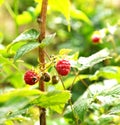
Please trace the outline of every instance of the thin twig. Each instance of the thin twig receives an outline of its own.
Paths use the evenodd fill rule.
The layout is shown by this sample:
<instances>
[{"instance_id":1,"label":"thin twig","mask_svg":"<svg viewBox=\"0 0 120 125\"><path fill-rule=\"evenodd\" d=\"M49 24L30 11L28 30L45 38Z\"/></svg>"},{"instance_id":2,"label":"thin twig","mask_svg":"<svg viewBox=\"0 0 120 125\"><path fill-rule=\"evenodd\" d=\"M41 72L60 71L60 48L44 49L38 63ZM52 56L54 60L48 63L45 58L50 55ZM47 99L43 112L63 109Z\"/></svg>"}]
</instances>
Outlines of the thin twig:
<instances>
[{"instance_id":1,"label":"thin twig","mask_svg":"<svg viewBox=\"0 0 120 125\"><path fill-rule=\"evenodd\" d=\"M78 119L74 111L74 109L72 105L72 100L70 98L69 102L73 115L74 116L76 125L78 125Z\"/></svg>"},{"instance_id":2,"label":"thin twig","mask_svg":"<svg viewBox=\"0 0 120 125\"><path fill-rule=\"evenodd\" d=\"M61 82L64 89L65 91L66 89L64 83L61 76L58 74L58 76Z\"/></svg>"}]
</instances>

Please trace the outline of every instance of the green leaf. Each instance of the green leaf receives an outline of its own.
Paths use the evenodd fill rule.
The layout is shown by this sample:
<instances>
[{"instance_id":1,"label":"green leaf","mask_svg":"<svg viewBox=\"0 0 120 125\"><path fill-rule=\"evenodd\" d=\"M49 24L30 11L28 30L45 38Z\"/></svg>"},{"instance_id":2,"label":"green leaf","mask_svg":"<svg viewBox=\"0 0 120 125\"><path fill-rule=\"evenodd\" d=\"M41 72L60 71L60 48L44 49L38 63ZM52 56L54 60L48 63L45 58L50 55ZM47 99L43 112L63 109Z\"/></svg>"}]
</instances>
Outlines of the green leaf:
<instances>
[{"instance_id":1,"label":"green leaf","mask_svg":"<svg viewBox=\"0 0 120 125\"><path fill-rule=\"evenodd\" d=\"M15 117L23 113L28 107L28 105L31 101L32 100L39 96L42 92L40 92L40 91L36 89L37 90L23 89L17 89L4 93L0 94L0 119L2 119L2 121L0 121L1 122L3 122L10 118Z\"/></svg>"},{"instance_id":2,"label":"green leaf","mask_svg":"<svg viewBox=\"0 0 120 125\"><path fill-rule=\"evenodd\" d=\"M109 114L115 114L120 113L120 104L117 105L110 109Z\"/></svg>"},{"instance_id":3,"label":"green leaf","mask_svg":"<svg viewBox=\"0 0 120 125\"><path fill-rule=\"evenodd\" d=\"M50 106L50 109L54 111L55 111L60 114L63 112L64 104L58 104L60 105Z\"/></svg>"},{"instance_id":4,"label":"green leaf","mask_svg":"<svg viewBox=\"0 0 120 125\"><path fill-rule=\"evenodd\" d=\"M110 54L109 50L106 48L102 50L101 50L98 52L88 57L81 57L77 60L79 61L72 61L71 63L72 67L74 67L78 69L79 70L83 70L93 66L94 65L101 62L106 59L109 59L110 58L109 54Z\"/></svg>"},{"instance_id":5,"label":"green leaf","mask_svg":"<svg viewBox=\"0 0 120 125\"><path fill-rule=\"evenodd\" d=\"M50 0L49 3L50 6L53 10L61 12L65 17L68 22L69 25L70 17L70 7L71 5L69 0L64 0L64 2L60 0Z\"/></svg>"},{"instance_id":6,"label":"green leaf","mask_svg":"<svg viewBox=\"0 0 120 125\"><path fill-rule=\"evenodd\" d=\"M50 35L49 35L44 38L40 44L40 47L43 48L47 46L51 43L54 38L56 34L55 33Z\"/></svg>"},{"instance_id":7,"label":"green leaf","mask_svg":"<svg viewBox=\"0 0 120 125\"><path fill-rule=\"evenodd\" d=\"M99 125L107 125L112 123L110 122L113 122L115 118L119 117L115 115L110 115L108 114L104 115L104 114L100 116L98 120L99 121Z\"/></svg>"},{"instance_id":8,"label":"green leaf","mask_svg":"<svg viewBox=\"0 0 120 125\"><path fill-rule=\"evenodd\" d=\"M103 77L109 79L116 79L119 83L120 81L120 76L119 78L120 74L120 67L116 66L107 66L100 69L101 70L96 71L94 75L89 78L92 80L96 80L100 77Z\"/></svg>"},{"instance_id":9,"label":"green leaf","mask_svg":"<svg viewBox=\"0 0 120 125\"><path fill-rule=\"evenodd\" d=\"M29 12L25 11L23 13L18 15L16 18L17 24L20 25L26 24L32 21L32 16Z\"/></svg>"},{"instance_id":10,"label":"green leaf","mask_svg":"<svg viewBox=\"0 0 120 125\"><path fill-rule=\"evenodd\" d=\"M14 123L10 120L6 120L5 123L5 125L14 125Z\"/></svg>"},{"instance_id":11,"label":"green leaf","mask_svg":"<svg viewBox=\"0 0 120 125\"><path fill-rule=\"evenodd\" d=\"M65 55L69 54L72 50L73 49L61 49L59 52L60 55Z\"/></svg>"},{"instance_id":12,"label":"green leaf","mask_svg":"<svg viewBox=\"0 0 120 125\"><path fill-rule=\"evenodd\" d=\"M112 87L108 89L103 91L103 92L100 93L100 95L106 96L110 95L116 97L120 97L120 85L116 85L112 86Z\"/></svg>"},{"instance_id":13,"label":"green leaf","mask_svg":"<svg viewBox=\"0 0 120 125\"><path fill-rule=\"evenodd\" d=\"M104 83L103 85L103 83L95 84L89 86L89 90L88 88L87 90L84 94L84 96L83 94L84 98L88 98L86 97L91 98L95 95L96 98L96 94L98 96L111 96L116 97L114 98L120 97L120 85L116 83L112 84L111 82L111 85L109 81L108 83Z\"/></svg>"},{"instance_id":14,"label":"green leaf","mask_svg":"<svg viewBox=\"0 0 120 125\"><path fill-rule=\"evenodd\" d=\"M61 113L65 104L65 102L66 104L71 95L69 91L52 91L50 92L44 93L34 100L33 100L31 104L33 105L34 104L45 108L49 108L48 107L54 110L59 113Z\"/></svg>"},{"instance_id":15,"label":"green leaf","mask_svg":"<svg viewBox=\"0 0 120 125\"><path fill-rule=\"evenodd\" d=\"M26 44L20 47L17 52L15 56L14 57L14 61L15 61L21 57L25 54L36 48L40 45L40 43L36 41L32 42L29 42Z\"/></svg>"},{"instance_id":16,"label":"green leaf","mask_svg":"<svg viewBox=\"0 0 120 125\"><path fill-rule=\"evenodd\" d=\"M16 16L16 20L18 25L21 25L29 23L35 19L36 19L37 14L36 14L35 10L36 11L34 7L29 7L29 9L28 7L26 11L22 11L24 12Z\"/></svg>"},{"instance_id":17,"label":"green leaf","mask_svg":"<svg viewBox=\"0 0 120 125\"><path fill-rule=\"evenodd\" d=\"M71 17L77 19L77 20L81 20L89 24L90 25L92 25L92 23L86 14L80 10L76 10L78 9L72 7L70 13Z\"/></svg>"},{"instance_id":18,"label":"green leaf","mask_svg":"<svg viewBox=\"0 0 120 125\"><path fill-rule=\"evenodd\" d=\"M41 92L38 90L22 89L17 89L10 91L6 93L0 94L0 103L4 103L3 104L7 103L7 101L9 101L13 98L17 98L18 96L21 97L25 97L29 98L29 96L35 95L39 95Z\"/></svg>"},{"instance_id":19,"label":"green leaf","mask_svg":"<svg viewBox=\"0 0 120 125\"><path fill-rule=\"evenodd\" d=\"M19 35L17 38L13 40L13 43L24 41L29 41L36 40L39 36L39 32L37 30L33 29L28 29L30 30L27 30Z\"/></svg>"},{"instance_id":20,"label":"green leaf","mask_svg":"<svg viewBox=\"0 0 120 125\"><path fill-rule=\"evenodd\" d=\"M4 58L1 54L0 57L0 63L3 65L9 65L13 67L17 70L19 69L14 65L12 61L6 58Z\"/></svg>"},{"instance_id":21,"label":"green leaf","mask_svg":"<svg viewBox=\"0 0 120 125\"><path fill-rule=\"evenodd\" d=\"M99 118L97 118L99 121L100 125L104 123L102 122L109 123L110 117L116 116L113 114L119 114L120 110L119 111L120 105L119 107L120 89L120 85L118 84L110 86L108 82L107 84L109 85L103 85L103 83L98 83L100 84L94 84L89 86L89 87L84 94L80 97L78 99L73 105L74 111L78 118L82 121L84 121L84 118L89 117L87 113L90 113L94 116ZM100 111L104 112L106 113L100 116L99 116L93 113L98 112L99 115L102 112ZM93 112L90 111L93 110ZM92 110L87 110L90 109ZM95 123L97 123L96 121ZM106 125L105 123L104 125ZM101 111L100 110L101 108Z\"/></svg>"},{"instance_id":22,"label":"green leaf","mask_svg":"<svg viewBox=\"0 0 120 125\"><path fill-rule=\"evenodd\" d=\"M11 43L7 46L7 50L9 50L11 47L12 46L17 43L19 42L23 42L27 41L25 42L32 41L37 40L37 39L39 36L39 32L37 30L33 29L28 29L30 30L27 30L19 35L17 38L12 41L12 43Z\"/></svg>"},{"instance_id":23,"label":"green leaf","mask_svg":"<svg viewBox=\"0 0 120 125\"><path fill-rule=\"evenodd\" d=\"M48 3L50 9L47 11L50 12L52 11L50 10L57 11L63 14L66 19L68 23L68 30L70 30L70 9L71 5L69 0L64 0L64 2L60 0L49 0ZM34 0L39 3L43 1L40 0Z\"/></svg>"},{"instance_id":24,"label":"green leaf","mask_svg":"<svg viewBox=\"0 0 120 125\"><path fill-rule=\"evenodd\" d=\"M74 104L73 106L75 113L79 118L82 122L84 119L85 114L87 113L87 109L88 109L90 105L93 100L93 98L82 98L80 97Z\"/></svg>"}]
</instances>

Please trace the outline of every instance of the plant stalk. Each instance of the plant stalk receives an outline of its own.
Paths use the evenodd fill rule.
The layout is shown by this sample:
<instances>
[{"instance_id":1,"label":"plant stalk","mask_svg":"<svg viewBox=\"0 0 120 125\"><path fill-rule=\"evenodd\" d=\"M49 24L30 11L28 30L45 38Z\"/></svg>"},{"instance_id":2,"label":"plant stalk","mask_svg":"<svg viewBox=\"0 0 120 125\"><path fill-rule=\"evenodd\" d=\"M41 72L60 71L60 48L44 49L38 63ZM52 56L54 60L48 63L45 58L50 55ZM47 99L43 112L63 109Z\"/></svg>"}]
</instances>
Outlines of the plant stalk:
<instances>
[{"instance_id":1,"label":"plant stalk","mask_svg":"<svg viewBox=\"0 0 120 125\"><path fill-rule=\"evenodd\" d=\"M39 42L41 43L44 38L45 38L46 28L46 20L47 10L48 0L42 0L42 4L41 11L39 18L40 18L39 27L40 31ZM44 49L43 49L39 47L39 58L40 68L41 66L40 70L41 72L41 68L44 69L45 67L45 56ZM40 125L46 125L46 109L41 107L39 107L40 111L40 117L39 115ZM43 80L40 80L39 83L39 87L40 91L45 91L45 85Z\"/></svg>"}]
</instances>

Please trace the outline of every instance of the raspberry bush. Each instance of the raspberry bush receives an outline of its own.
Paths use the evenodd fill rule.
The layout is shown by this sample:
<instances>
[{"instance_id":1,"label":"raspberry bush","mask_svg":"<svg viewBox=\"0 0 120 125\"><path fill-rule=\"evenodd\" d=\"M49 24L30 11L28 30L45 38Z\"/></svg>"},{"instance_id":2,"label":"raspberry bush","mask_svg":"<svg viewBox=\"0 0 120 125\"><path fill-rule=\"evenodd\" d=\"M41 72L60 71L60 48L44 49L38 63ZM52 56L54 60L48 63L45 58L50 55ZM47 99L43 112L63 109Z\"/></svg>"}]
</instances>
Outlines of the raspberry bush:
<instances>
[{"instance_id":1,"label":"raspberry bush","mask_svg":"<svg viewBox=\"0 0 120 125\"><path fill-rule=\"evenodd\" d=\"M22 0L8 1L2 0L0 3L0 16L1 20L0 31L0 106L0 125L55 125L108 125L119 125L120 121L120 76L120 65L119 67L120 59L119 43L120 36L119 5L118 0L110 1L102 0L104 1L87 0L83 1L77 0L72 1L68 0L64 0L64 5L62 0L24 0L24 5Z\"/></svg>"}]
</instances>

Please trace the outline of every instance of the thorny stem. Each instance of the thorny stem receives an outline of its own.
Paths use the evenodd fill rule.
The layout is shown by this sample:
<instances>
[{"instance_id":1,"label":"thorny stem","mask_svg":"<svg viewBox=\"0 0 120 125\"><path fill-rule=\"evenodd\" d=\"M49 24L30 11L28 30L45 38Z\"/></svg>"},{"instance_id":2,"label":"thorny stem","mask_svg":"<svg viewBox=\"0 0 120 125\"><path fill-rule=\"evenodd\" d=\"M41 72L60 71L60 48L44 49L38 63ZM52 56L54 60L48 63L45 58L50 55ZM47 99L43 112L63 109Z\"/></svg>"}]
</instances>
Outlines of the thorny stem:
<instances>
[{"instance_id":1,"label":"thorny stem","mask_svg":"<svg viewBox=\"0 0 120 125\"><path fill-rule=\"evenodd\" d=\"M42 0L42 5L41 12L39 17L41 21L40 22L40 31L39 42L40 42L45 38L46 26L46 20L47 8L48 0ZM46 68L45 67L45 56L44 49L43 49L39 47L39 61L42 69ZM39 108L40 110L40 114L39 118L40 122L40 125L46 125L46 109L41 107ZM45 91L45 85L43 80L40 80L39 83L39 88L41 91Z\"/></svg>"}]
</instances>

